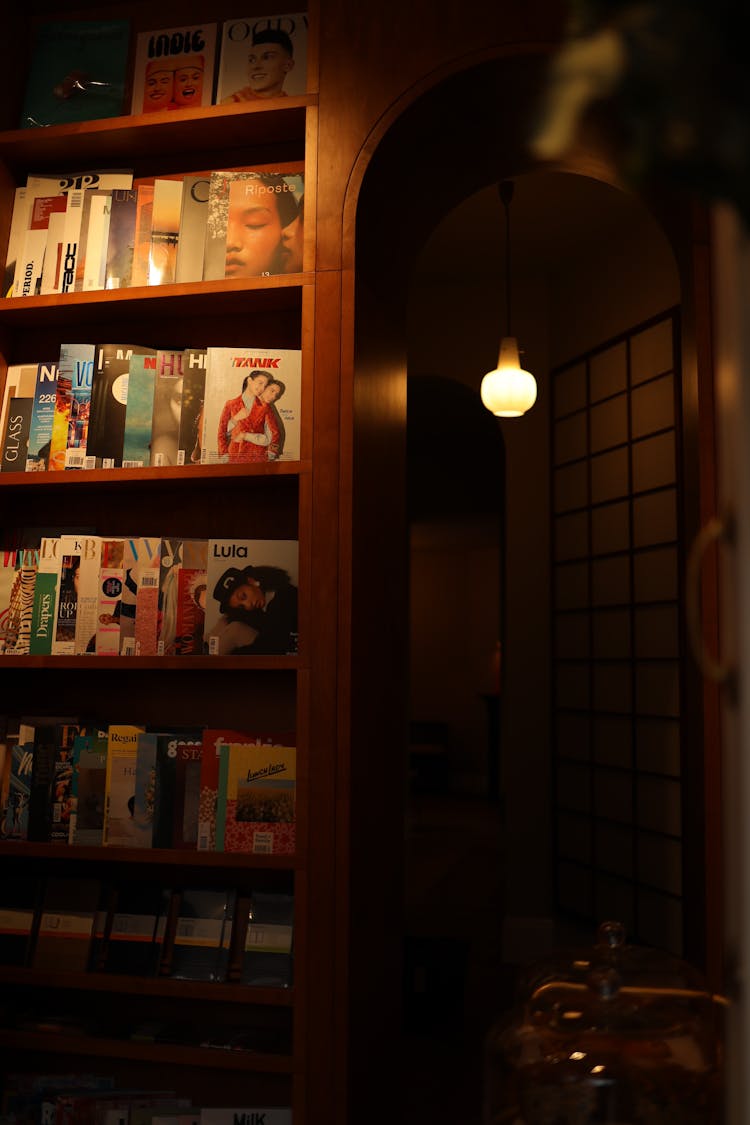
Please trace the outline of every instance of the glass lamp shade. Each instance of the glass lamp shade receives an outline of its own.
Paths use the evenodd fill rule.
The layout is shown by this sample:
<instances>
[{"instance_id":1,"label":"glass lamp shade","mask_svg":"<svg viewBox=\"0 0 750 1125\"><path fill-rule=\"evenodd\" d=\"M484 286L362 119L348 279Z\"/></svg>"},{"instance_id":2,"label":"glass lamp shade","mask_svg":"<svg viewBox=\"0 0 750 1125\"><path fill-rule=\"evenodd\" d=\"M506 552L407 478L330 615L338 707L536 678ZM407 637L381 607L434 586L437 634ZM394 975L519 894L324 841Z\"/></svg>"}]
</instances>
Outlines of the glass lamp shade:
<instances>
[{"instance_id":1,"label":"glass lamp shade","mask_svg":"<svg viewBox=\"0 0 750 1125\"><path fill-rule=\"evenodd\" d=\"M537 395L537 386L533 374L521 369L516 337L504 337L501 342L497 368L483 376L480 392L482 401L486 408L498 417L520 417L534 405Z\"/></svg>"}]
</instances>

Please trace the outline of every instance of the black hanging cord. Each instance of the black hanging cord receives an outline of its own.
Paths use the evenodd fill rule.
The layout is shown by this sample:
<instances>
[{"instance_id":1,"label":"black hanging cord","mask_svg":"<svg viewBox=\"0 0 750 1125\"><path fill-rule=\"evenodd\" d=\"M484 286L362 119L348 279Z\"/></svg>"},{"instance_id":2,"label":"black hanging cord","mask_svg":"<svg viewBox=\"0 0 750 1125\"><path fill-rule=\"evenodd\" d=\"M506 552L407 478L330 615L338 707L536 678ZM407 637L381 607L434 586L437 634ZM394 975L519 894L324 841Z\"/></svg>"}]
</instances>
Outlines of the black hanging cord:
<instances>
[{"instance_id":1,"label":"black hanging cord","mask_svg":"<svg viewBox=\"0 0 750 1125\"><path fill-rule=\"evenodd\" d=\"M512 200L514 191L514 181L507 180L501 182L498 186L499 196L505 211L506 235L505 255L506 269L506 329L505 336L512 336L511 323L511 249L510 226L510 204Z\"/></svg>"}]
</instances>

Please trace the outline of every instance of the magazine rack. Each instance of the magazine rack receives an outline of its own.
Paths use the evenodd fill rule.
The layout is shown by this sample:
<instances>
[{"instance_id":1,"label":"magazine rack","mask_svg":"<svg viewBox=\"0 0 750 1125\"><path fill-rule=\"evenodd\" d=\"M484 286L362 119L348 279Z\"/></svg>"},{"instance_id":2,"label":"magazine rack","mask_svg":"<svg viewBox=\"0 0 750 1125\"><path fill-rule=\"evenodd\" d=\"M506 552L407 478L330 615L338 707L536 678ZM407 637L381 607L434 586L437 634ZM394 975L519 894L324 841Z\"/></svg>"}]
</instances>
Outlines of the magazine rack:
<instances>
[{"instance_id":1,"label":"magazine rack","mask_svg":"<svg viewBox=\"0 0 750 1125\"><path fill-rule=\"evenodd\" d=\"M56 354L61 342L127 339L159 346L258 345L302 350L301 456L299 462L45 473L3 473L0 482L3 533L19 527L91 528L102 534L298 538L300 550L299 652L293 656L154 657L30 656L2 658L4 710L12 714L111 713L134 715L143 724L174 722L234 728L296 729L298 750L297 853L289 857L0 842L3 872L117 879L123 872L174 887L214 887L295 894L294 984L288 989L107 974L0 967L4 998L0 1018L3 1076L20 1072L93 1072L114 1075L119 1086L173 1089L199 1105L291 1105L297 1125L312 1119L310 1009L310 887L308 854L310 723L312 476L316 106L315 12L310 12L307 93L261 102L117 117L37 129L17 129L24 72L19 73L17 105L7 101L0 136L0 245L7 245L14 189L29 173L125 166L137 177L305 160L307 173L304 272L294 275L0 300L0 394L8 365ZM189 20L184 5L150 6L100 5L96 18L127 15L134 30L180 25ZM191 17L217 20L236 15L236 8L222 2L211 6L191 4ZM313 991L330 994L331 984L320 964ZM73 2L56 5L54 18L76 17ZM324 924L315 941L332 946ZM9 1013L29 1010L20 1022Z\"/></svg>"}]
</instances>

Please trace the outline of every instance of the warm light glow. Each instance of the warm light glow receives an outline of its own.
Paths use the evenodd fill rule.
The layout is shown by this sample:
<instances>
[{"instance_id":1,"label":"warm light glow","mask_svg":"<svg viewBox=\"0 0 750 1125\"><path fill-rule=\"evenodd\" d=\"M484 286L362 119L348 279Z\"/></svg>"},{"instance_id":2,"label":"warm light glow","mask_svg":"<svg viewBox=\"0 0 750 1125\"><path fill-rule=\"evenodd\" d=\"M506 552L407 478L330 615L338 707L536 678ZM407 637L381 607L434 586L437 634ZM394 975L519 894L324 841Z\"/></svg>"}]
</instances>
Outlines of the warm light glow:
<instances>
[{"instance_id":1,"label":"warm light glow","mask_svg":"<svg viewBox=\"0 0 750 1125\"><path fill-rule=\"evenodd\" d=\"M485 374L481 384L481 399L486 408L498 417L519 417L528 411L536 401L537 393L536 381L531 373L521 369L517 341L514 337L504 337L501 342L497 369Z\"/></svg>"}]
</instances>

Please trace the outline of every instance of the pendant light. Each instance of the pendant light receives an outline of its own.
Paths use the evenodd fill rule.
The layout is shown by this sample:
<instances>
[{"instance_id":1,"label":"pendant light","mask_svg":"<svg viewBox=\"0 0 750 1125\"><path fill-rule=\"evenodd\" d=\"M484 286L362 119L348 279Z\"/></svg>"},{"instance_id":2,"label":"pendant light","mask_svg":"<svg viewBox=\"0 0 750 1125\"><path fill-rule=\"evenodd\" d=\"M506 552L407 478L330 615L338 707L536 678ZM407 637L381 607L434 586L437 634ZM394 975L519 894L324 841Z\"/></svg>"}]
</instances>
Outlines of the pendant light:
<instances>
[{"instance_id":1,"label":"pendant light","mask_svg":"<svg viewBox=\"0 0 750 1125\"><path fill-rule=\"evenodd\" d=\"M480 392L482 401L486 408L499 417L520 417L532 407L537 398L537 386L533 375L521 368L517 339L511 335L511 253L510 230L510 203L512 199L514 186L512 181L502 181L499 186L499 195L505 211L506 236L505 243L506 285L506 334L501 339L497 368L483 376Z\"/></svg>"}]
</instances>

